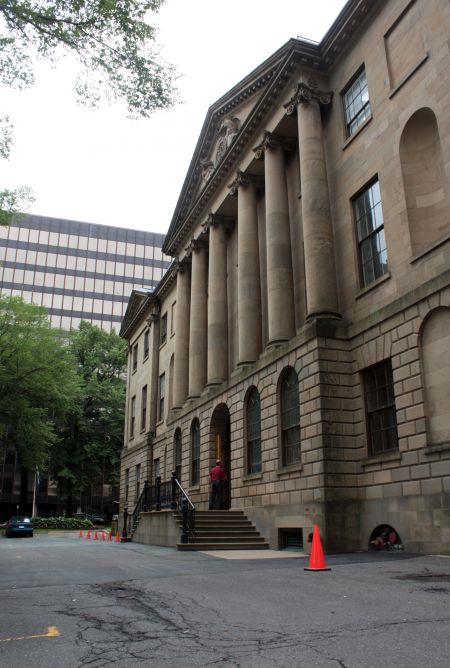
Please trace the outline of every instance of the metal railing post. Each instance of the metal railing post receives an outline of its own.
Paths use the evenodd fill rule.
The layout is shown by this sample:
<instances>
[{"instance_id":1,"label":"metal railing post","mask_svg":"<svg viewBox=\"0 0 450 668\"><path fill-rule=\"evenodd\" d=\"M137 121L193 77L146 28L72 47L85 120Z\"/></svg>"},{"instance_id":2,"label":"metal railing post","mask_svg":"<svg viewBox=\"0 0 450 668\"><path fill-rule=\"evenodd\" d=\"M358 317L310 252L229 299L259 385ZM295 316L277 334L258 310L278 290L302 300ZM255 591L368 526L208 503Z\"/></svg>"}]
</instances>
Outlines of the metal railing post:
<instances>
[{"instance_id":1,"label":"metal railing post","mask_svg":"<svg viewBox=\"0 0 450 668\"><path fill-rule=\"evenodd\" d=\"M171 477L172 475L171 500L171 509L173 510L177 509L176 494L176 487L177 489L176 480L176 471L172 471Z\"/></svg>"},{"instance_id":2,"label":"metal railing post","mask_svg":"<svg viewBox=\"0 0 450 668\"><path fill-rule=\"evenodd\" d=\"M156 499L155 510L160 512L161 508L161 476L157 476L156 479Z\"/></svg>"},{"instance_id":3,"label":"metal railing post","mask_svg":"<svg viewBox=\"0 0 450 668\"><path fill-rule=\"evenodd\" d=\"M188 543L188 537L189 539L188 530L188 502L186 498L182 498L182 530L181 543Z\"/></svg>"},{"instance_id":4,"label":"metal railing post","mask_svg":"<svg viewBox=\"0 0 450 668\"><path fill-rule=\"evenodd\" d=\"M127 533L128 515L128 511L127 507L124 508L123 519L123 523L122 536L123 538L127 538Z\"/></svg>"},{"instance_id":5,"label":"metal railing post","mask_svg":"<svg viewBox=\"0 0 450 668\"><path fill-rule=\"evenodd\" d=\"M146 512L147 512L148 508L148 487L149 483L148 480L145 480L144 483L144 487L143 506L143 511Z\"/></svg>"}]
</instances>

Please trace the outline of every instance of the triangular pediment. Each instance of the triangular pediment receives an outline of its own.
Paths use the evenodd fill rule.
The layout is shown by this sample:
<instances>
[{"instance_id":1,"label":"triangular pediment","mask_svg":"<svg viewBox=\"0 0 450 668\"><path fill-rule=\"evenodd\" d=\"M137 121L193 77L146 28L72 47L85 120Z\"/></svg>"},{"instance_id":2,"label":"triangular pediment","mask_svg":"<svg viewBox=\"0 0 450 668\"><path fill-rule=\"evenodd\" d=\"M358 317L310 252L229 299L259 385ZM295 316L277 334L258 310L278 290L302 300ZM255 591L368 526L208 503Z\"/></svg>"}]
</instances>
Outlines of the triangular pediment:
<instances>
[{"instance_id":1,"label":"triangular pediment","mask_svg":"<svg viewBox=\"0 0 450 668\"><path fill-rule=\"evenodd\" d=\"M123 318L120 333L121 337L128 338L135 326L140 320L140 316L145 312L156 299L152 290L144 288L140 288L138 289L133 289L131 293L125 313Z\"/></svg>"}]
</instances>

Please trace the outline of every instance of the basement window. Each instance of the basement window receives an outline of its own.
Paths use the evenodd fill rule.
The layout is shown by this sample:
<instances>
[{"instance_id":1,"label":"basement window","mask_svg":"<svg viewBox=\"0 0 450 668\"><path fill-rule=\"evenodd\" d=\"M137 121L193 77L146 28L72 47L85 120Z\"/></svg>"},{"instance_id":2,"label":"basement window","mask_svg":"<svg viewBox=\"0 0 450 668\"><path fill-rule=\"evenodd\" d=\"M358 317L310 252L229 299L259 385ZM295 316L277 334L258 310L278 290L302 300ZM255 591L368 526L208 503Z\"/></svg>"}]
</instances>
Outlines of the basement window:
<instances>
[{"instance_id":1,"label":"basement window","mask_svg":"<svg viewBox=\"0 0 450 668\"><path fill-rule=\"evenodd\" d=\"M289 551L303 551L303 534L302 529L298 528L291 528L287 529L279 529L279 549Z\"/></svg>"}]
</instances>

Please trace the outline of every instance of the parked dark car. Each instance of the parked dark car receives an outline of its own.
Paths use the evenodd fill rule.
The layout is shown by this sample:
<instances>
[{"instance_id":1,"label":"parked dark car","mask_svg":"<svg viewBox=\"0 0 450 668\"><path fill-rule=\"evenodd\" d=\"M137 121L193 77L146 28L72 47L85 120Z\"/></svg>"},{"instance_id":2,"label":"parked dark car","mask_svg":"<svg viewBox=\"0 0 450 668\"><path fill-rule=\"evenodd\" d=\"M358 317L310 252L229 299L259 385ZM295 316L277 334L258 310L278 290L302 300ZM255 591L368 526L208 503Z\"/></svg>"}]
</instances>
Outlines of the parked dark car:
<instances>
[{"instance_id":1,"label":"parked dark car","mask_svg":"<svg viewBox=\"0 0 450 668\"><path fill-rule=\"evenodd\" d=\"M99 514L79 513L75 513L71 516L74 518L91 520L90 521L95 525L101 525L105 524L106 520L105 517Z\"/></svg>"},{"instance_id":2,"label":"parked dark car","mask_svg":"<svg viewBox=\"0 0 450 668\"><path fill-rule=\"evenodd\" d=\"M20 536L19 535L33 537L33 526L32 522L30 518L25 516L14 516L7 521L5 533L7 537Z\"/></svg>"}]
</instances>

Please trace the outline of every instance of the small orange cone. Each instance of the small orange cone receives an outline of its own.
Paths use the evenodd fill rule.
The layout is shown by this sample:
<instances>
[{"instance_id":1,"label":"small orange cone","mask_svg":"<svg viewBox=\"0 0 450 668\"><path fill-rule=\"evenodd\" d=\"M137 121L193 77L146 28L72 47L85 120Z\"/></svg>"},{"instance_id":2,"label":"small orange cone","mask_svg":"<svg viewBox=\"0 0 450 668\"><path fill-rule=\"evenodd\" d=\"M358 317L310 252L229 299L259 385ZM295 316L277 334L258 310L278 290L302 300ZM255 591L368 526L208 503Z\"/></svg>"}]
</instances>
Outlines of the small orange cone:
<instances>
[{"instance_id":1,"label":"small orange cone","mask_svg":"<svg viewBox=\"0 0 450 668\"><path fill-rule=\"evenodd\" d=\"M110 530L108 533L108 541L111 542L112 540L112 534Z\"/></svg>"},{"instance_id":2,"label":"small orange cone","mask_svg":"<svg viewBox=\"0 0 450 668\"><path fill-rule=\"evenodd\" d=\"M83 532L80 528L79 534L79 538L82 538L83 536Z\"/></svg>"},{"instance_id":3,"label":"small orange cone","mask_svg":"<svg viewBox=\"0 0 450 668\"><path fill-rule=\"evenodd\" d=\"M94 533L94 540L98 540L98 533L96 530Z\"/></svg>"},{"instance_id":4,"label":"small orange cone","mask_svg":"<svg viewBox=\"0 0 450 668\"><path fill-rule=\"evenodd\" d=\"M102 531L101 536L101 540L104 541L105 541L105 535L104 531Z\"/></svg>"},{"instance_id":5,"label":"small orange cone","mask_svg":"<svg viewBox=\"0 0 450 668\"><path fill-rule=\"evenodd\" d=\"M91 538L91 534L89 529L86 534L86 539L90 539Z\"/></svg>"},{"instance_id":6,"label":"small orange cone","mask_svg":"<svg viewBox=\"0 0 450 668\"><path fill-rule=\"evenodd\" d=\"M326 566L320 537L320 535L317 523L314 527L313 534L312 545L309 563L309 566L304 568L305 571L327 571L332 569Z\"/></svg>"},{"instance_id":7,"label":"small orange cone","mask_svg":"<svg viewBox=\"0 0 450 668\"><path fill-rule=\"evenodd\" d=\"M120 538L119 533L117 530L115 537L115 542L120 542Z\"/></svg>"}]
</instances>

